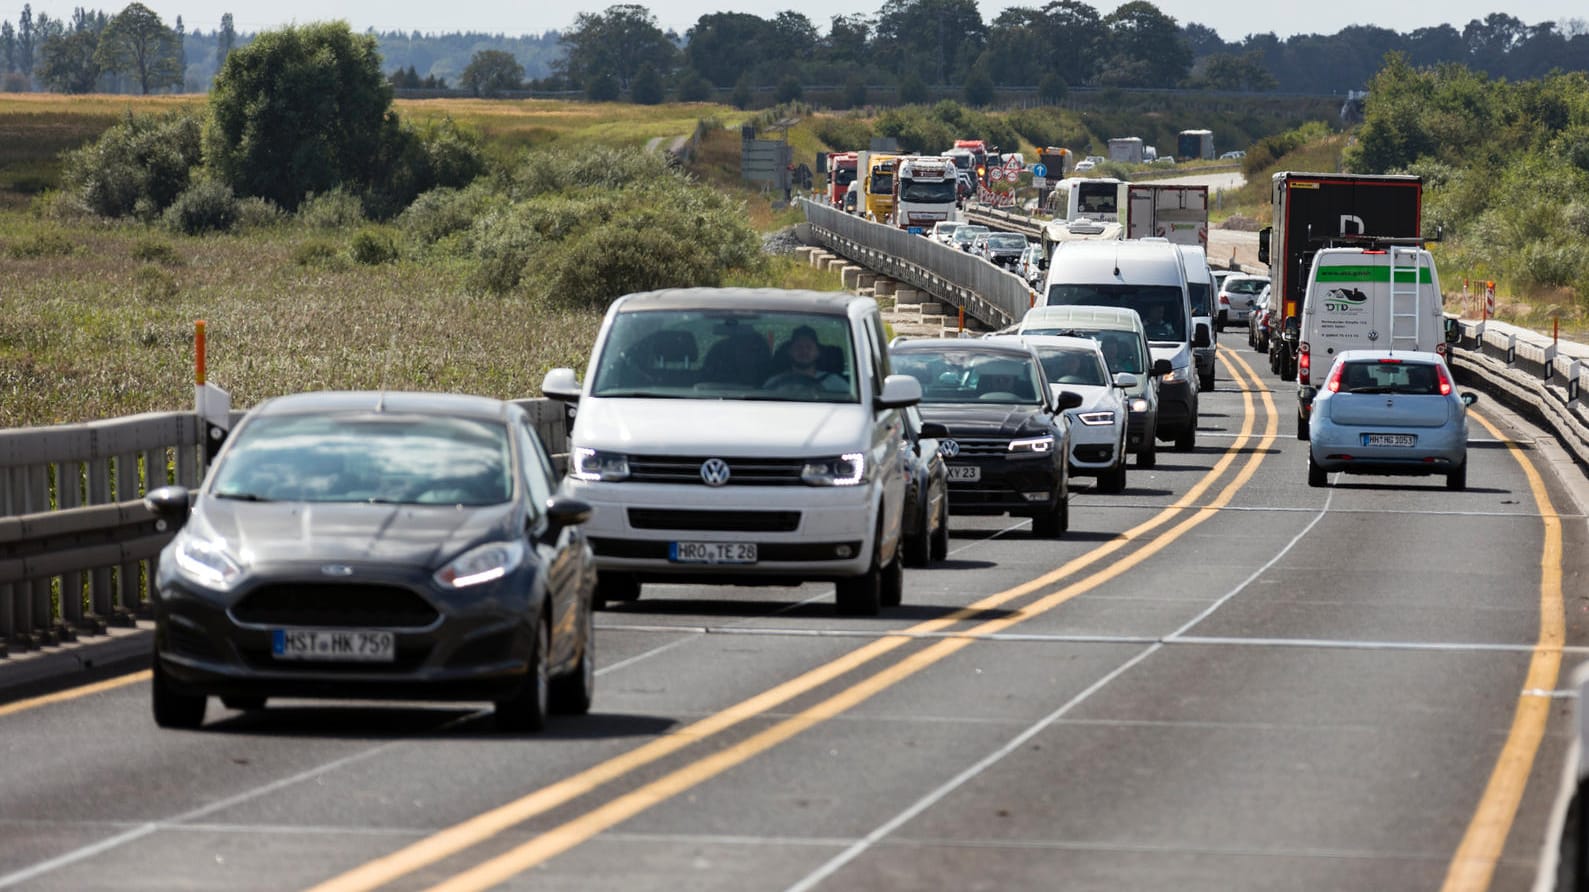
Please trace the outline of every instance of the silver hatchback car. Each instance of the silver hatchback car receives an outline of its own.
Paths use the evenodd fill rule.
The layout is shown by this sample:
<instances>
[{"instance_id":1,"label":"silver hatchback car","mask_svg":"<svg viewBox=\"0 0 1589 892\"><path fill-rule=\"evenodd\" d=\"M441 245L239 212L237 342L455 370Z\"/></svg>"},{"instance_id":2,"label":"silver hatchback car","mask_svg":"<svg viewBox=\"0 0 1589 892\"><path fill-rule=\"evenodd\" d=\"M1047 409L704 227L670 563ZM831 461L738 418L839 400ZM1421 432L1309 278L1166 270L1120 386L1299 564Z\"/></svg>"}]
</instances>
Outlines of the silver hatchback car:
<instances>
[{"instance_id":1,"label":"silver hatchback car","mask_svg":"<svg viewBox=\"0 0 1589 892\"><path fill-rule=\"evenodd\" d=\"M1319 387L1303 387L1303 398L1312 400L1309 436L1308 485L1326 486L1328 472L1397 475L1445 474L1448 489L1465 490L1467 477L1467 410L1478 398L1473 392L1457 394L1451 373L1438 353L1364 350L1340 352Z\"/></svg>"}]
</instances>

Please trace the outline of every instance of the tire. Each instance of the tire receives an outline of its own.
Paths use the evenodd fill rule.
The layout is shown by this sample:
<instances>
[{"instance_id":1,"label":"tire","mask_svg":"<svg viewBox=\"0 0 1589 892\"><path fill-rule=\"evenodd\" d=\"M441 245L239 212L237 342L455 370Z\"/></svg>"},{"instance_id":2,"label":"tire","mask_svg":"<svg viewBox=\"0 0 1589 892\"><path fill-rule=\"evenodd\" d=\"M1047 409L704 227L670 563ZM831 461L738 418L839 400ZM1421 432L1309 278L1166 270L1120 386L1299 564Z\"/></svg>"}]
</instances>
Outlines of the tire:
<instances>
[{"instance_id":1,"label":"tire","mask_svg":"<svg viewBox=\"0 0 1589 892\"><path fill-rule=\"evenodd\" d=\"M549 710L550 690L549 667L549 628L544 616L538 615L535 619L529 670L519 691L509 698L495 702L495 723L499 730L513 732L539 732L545 727Z\"/></svg>"},{"instance_id":2,"label":"tire","mask_svg":"<svg viewBox=\"0 0 1589 892\"><path fill-rule=\"evenodd\" d=\"M1296 438L1300 441L1309 441L1309 421L1299 413L1297 417Z\"/></svg>"},{"instance_id":3,"label":"tire","mask_svg":"<svg viewBox=\"0 0 1589 892\"><path fill-rule=\"evenodd\" d=\"M639 599L641 584L633 575L609 572L599 572L593 598L593 609L605 609L609 604L617 602L629 602Z\"/></svg>"},{"instance_id":4,"label":"tire","mask_svg":"<svg viewBox=\"0 0 1589 892\"><path fill-rule=\"evenodd\" d=\"M1196 429L1195 424L1189 424L1187 428L1176 436L1174 443L1174 447L1177 451L1184 452L1189 452L1195 450L1196 440Z\"/></svg>"},{"instance_id":5,"label":"tire","mask_svg":"<svg viewBox=\"0 0 1589 892\"><path fill-rule=\"evenodd\" d=\"M875 560L874 565L860 576L838 580L836 584L836 608L839 615L856 616L877 616L880 610L881 569L875 566Z\"/></svg>"},{"instance_id":6,"label":"tire","mask_svg":"<svg viewBox=\"0 0 1589 892\"><path fill-rule=\"evenodd\" d=\"M947 498L941 503L940 512L940 520L938 528L932 535L930 545L930 556L932 560L942 561L947 559L949 548L949 536Z\"/></svg>"},{"instance_id":7,"label":"tire","mask_svg":"<svg viewBox=\"0 0 1589 892\"><path fill-rule=\"evenodd\" d=\"M1323 487L1327 485L1327 472L1320 466L1314 460L1310 450L1308 458L1308 485L1311 487Z\"/></svg>"},{"instance_id":8,"label":"tire","mask_svg":"<svg viewBox=\"0 0 1589 892\"><path fill-rule=\"evenodd\" d=\"M1033 518L1032 523L1034 535L1044 538L1060 538L1068 531L1068 499L1062 497L1058 505L1051 512Z\"/></svg>"},{"instance_id":9,"label":"tire","mask_svg":"<svg viewBox=\"0 0 1589 892\"><path fill-rule=\"evenodd\" d=\"M903 573L900 555L896 554L895 559L886 567L882 569L879 581L879 602L881 607L897 607L902 603L903 591Z\"/></svg>"},{"instance_id":10,"label":"tire","mask_svg":"<svg viewBox=\"0 0 1589 892\"><path fill-rule=\"evenodd\" d=\"M183 693L175 688L166 676L160 660L157 655L154 660L151 699L153 717L157 726L164 728L192 730L202 726L207 703L207 696Z\"/></svg>"},{"instance_id":11,"label":"tire","mask_svg":"<svg viewBox=\"0 0 1589 892\"><path fill-rule=\"evenodd\" d=\"M1100 492L1109 493L1120 493L1125 489L1127 469L1126 463L1123 458L1116 466L1098 476L1098 488Z\"/></svg>"},{"instance_id":12,"label":"tire","mask_svg":"<svg viewBox=\"0 0 1589 892\"><path fill-rule=\"evenodd\" d=\"M1281 361L1282 365L1280 376L1283 381L1295 381L1297 373L1297 367L1295 361L1288 357L1283 357Z\"/></svg>"},{"instance_id":13,"label":"tire","mask_svg":"<svg viewBox=\"0 0 1589 892\"><path fill-rule=\"evenodd\" d=\"M550 680L548 706L549 712L564 715L583 715L589 712L593 701L595 686L595 638L592 619L588 611L582 621L583 640L579 659L574 669L568 673Z\"/></svg>"},{"instance_id":14,"label":"tire","mask_svg":"<svg viewBox=\"0 0 1589 892\"><path fill-rule=\"evenodd\" d=\"M1137 468L1150 469L1156 466L1156 436L1150 434L1146 439L1146 443L1137 454L1136 462Z\"/></svg>"},{"instance_id":15,"label":"tire","mask_svg":"<svg viewBox=\"0 0 1589 892\"><path fill-rule=\"evenodd\" d=\"M222 696L221 703L228 709L239 711L256 711L264 709L268 699L263 696Z\"/></svg>"},{"instance_id":16,"label":"tire","mask_svg":"<svg viewBox=\"0 0 1589 892\"><path fill-rule=\"evenodd\" d=\"M1211 374L1205 377L1199 376L1199 387L1200 391L1206 392L1214 390L1215 384L1215 377Z\"/></svg>"},{"instance_id":17,"label":"tire","mask_svg":"<svg viewBox=\"0 0 1589 892\"><path fill-rule=\"evenodd\" d=\"M1462 491L1466 489L1467 483L1467 467L1465 461L1460 467L1446 475L1446 489L1454 491Z\"/></svg>"},{"instance_id":18,"label":"tire","mask_svg":"<svg viewBox=\"0 0 1589 892\"><path fill-rule=\"evenodd\" d=\"M931 558L928 528L930 524L929 519L924 516L922 520L922 529L918 535L910 535L904 536L901 546L902 557L905 565L915 568L923 568L929 565Z\"/></svg>"}]
</instances>

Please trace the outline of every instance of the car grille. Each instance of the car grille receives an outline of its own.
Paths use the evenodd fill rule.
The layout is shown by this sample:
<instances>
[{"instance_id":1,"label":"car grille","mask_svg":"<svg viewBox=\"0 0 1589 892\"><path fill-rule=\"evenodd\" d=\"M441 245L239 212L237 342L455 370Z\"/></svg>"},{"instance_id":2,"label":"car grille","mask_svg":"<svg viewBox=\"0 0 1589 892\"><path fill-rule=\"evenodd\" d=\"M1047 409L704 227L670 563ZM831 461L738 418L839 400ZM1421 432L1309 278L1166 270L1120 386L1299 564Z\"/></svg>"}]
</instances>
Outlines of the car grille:
<instances>
[{"instance_id":1,"label":"car grille","mask_svg":"<svg viewBox=\"0 0 1589 892\"><path fill-rule=\"evenodd\" d=\"M805 459L771 458L736 458L716 456L729 465L730 475L726 485L771 486L802 485L802 474L806 463ZM706 485L701 475L701 465L715 456L681 457L632 456L628 460L631 482Z\"/></svg>"},{"instance_id":2,"label":"car grille","mask_svg":"<svg viewBox=\"0 0 1589 892\"><path fill-rule=\"evenodd\" d=\"M958 457L1006 455L1009 453L1009 439L999 438L967 438L955 436L951 437L959 446Z\"/></svg>"},{"instance_id":3,"label":"car grille","mask_svg":"<svg viewBox=\"0 0 1589 892\"><path fill-rule=\"evenodd\" d=\"M415 592L400 587L350 584L346 585L312 583L299 585L283 584L264 587L245 596L230 612L238 622L263 625L344 628L424 628L434 623L440 614L433 606Z\"/></svg>"},{"instance_id":4,"label":"car grille","mask_svg":"<svg viewBox=\"0 0 1589 892\"><path fill-rule=\"evenodd\" d=\"M630 525L637 529L663 529L703 531L793 532L799 528L801 514L797 511L736 511L652 509L629 508L628 515Z\"/></svg>"}]
</instances>

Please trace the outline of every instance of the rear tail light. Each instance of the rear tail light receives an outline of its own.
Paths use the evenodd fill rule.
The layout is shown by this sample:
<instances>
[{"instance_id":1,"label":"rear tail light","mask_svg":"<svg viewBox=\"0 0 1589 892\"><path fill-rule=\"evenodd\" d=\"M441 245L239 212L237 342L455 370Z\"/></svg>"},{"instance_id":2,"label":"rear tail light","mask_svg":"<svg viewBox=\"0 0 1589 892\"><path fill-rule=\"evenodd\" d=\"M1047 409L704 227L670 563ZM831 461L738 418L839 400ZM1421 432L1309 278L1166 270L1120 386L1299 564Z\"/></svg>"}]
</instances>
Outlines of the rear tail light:
<instances>
[{"instance_id":1,"label":"rear tail light","mask_svg":"<svg viewBox=\"0 0 1589 892\"><path fill-rule=\"evenodd\" d=\"M1302 385L1306 385L1310 383L1310 375L1311 363L1308 343L1303 341L1299 348L1298 373L1298 382Z\"/></svg>"},{"instance_id":2,"label":"rear tail light","mask_svg":"<svg viewBox=\"0 0 1589 892\"><path fill-rule=\"evenodd\" d=\"M1344 365L1337 364L1330 375L1329 379L1326 384L1326 389L1333 393L1339 392L1342 374L1344 370Z\"/></svg>"},{"instance_id":3,"label":"rear tail light","mask_svg":"<svg viewBox=\"0 0 1589 892\"><path fill-rule=\"evenodd\" d=\"M1436 364L1436 368L1439 381L1439 387L1441 395L1448 396L1452 393L1454 388L1453 383L1444 365L1442 364Z\"/></svg>"}]
</instances>

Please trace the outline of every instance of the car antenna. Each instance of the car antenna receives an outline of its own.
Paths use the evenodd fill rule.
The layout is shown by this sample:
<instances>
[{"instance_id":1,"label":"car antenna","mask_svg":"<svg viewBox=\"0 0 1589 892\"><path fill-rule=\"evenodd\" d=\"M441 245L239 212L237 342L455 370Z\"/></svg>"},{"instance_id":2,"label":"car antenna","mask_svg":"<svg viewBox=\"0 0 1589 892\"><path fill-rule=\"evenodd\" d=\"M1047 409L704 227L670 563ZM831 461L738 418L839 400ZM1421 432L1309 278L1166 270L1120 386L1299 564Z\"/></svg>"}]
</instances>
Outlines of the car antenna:
<instances>
[{"instance_id":1,"label":"car antenna","mask_svg":"<svg viewBox=\"0 0 1589 892\"><path fill-rule=\"evenodd\" d=\"M379 413L385 411L385 403L387 392L387 383L392 357L396 347L398 331L394 329L384 358L379 387L379 395L374 410Z\"/></svg>"}]
</instances>

